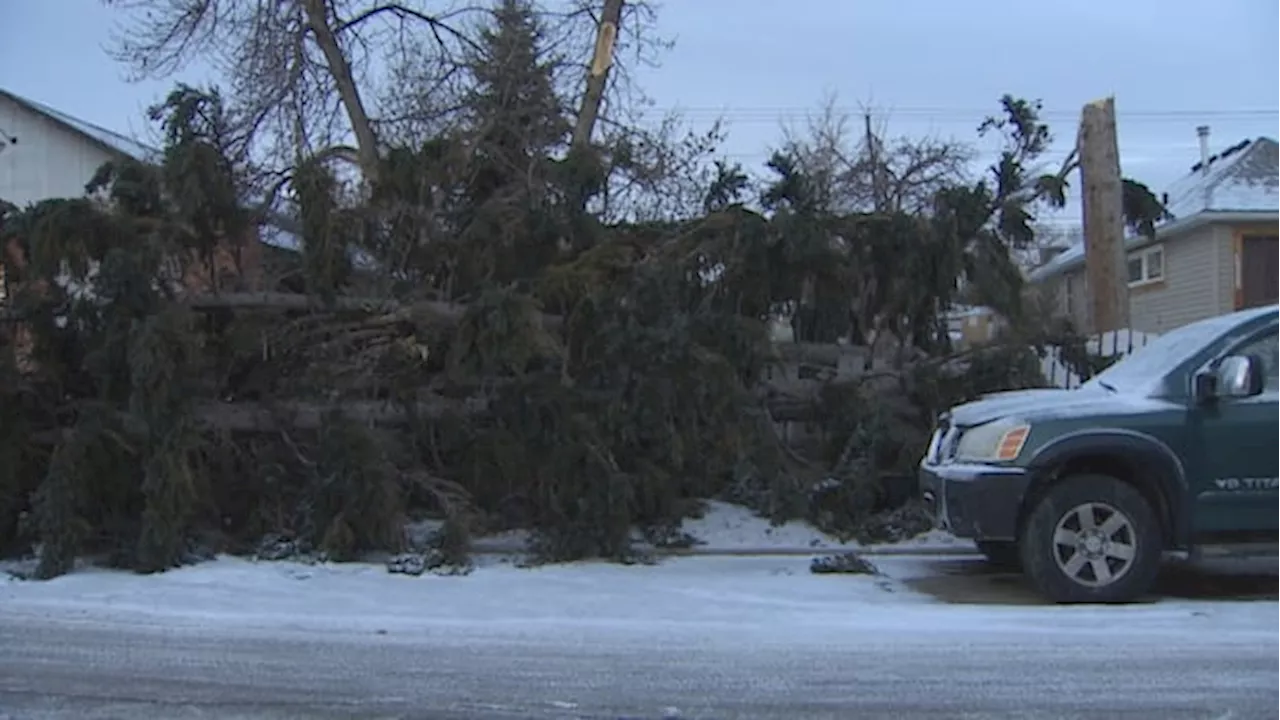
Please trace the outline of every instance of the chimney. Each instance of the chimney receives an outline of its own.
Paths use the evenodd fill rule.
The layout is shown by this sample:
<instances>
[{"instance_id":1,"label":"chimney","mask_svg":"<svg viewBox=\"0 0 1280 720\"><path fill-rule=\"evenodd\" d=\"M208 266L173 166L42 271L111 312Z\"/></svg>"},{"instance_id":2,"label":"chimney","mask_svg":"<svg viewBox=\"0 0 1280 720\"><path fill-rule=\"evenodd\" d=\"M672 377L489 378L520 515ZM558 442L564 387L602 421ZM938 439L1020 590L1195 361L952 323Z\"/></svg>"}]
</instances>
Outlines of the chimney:
<instances>
[{"instance_id":1,"label":"chimney","mask_svg":"<svg viewBox=\"0 0 1280 720\"><path fill-rule=\"evenodd\" d=\"M1210 158L1209 140L1210 128L1207 124L1196 127L1196 132L1199 139L1200 155L1200 169L1202 174L1208 174L1209 170Z\"/></svg>"}]
</instances>

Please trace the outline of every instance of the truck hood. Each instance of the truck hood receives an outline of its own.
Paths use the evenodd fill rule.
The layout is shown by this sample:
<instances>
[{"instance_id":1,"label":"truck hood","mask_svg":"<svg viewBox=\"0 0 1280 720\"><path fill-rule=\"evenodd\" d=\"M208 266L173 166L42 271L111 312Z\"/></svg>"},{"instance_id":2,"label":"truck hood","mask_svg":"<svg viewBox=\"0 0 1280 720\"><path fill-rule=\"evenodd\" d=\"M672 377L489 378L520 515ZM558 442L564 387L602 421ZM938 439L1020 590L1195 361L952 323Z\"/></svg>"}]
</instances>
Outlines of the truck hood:
<instances>
[{"instance_id":1,"label":"truck hood","mask_svg":"<svg viewBox=\"0 0 1280 720\"><path fill-rule=\"evenodd\" d=\"M977 400L952 408L950 418L954 425L965 427L983 424L1003 417L1014 416L1029 420L1079 415L1126 414L1141 410L1153 404L1153 400L1129 393L1116 393L1100 388L1090 387L1085 389L1038 389L1002 392L987 395Z\"/></svg>"}]
</instances>

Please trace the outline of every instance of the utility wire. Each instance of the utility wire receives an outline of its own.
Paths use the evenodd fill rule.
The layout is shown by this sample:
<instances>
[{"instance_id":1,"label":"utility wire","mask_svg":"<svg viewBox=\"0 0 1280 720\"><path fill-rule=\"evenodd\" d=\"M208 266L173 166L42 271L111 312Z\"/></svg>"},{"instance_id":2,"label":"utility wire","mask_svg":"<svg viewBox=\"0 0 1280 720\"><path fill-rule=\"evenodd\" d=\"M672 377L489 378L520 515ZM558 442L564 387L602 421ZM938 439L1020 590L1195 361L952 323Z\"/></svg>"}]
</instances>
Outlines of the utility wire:
<instances>
[{"instance_id":1,"label":"utility wire","mask_svg":"<svg viewBox=\"0 0 1280 720\"><path fill-rule=\"evenodd\" d=\"M720 108L705 106L667 106L652 108L655 112L712 118L721 117L728 120L773 121L783 118L807 119L822 116L828 109L820 106L811 107L725 106ZM971 109L936 107L874 107L838 106L829 109L836 115L861 116L868 113L878 118L965 121L979 121L986 117L1000 114L998 106L985 109ZM1250 108L1226 110L1149 110L1121 111L1117 114L1125 121L1154 122L1169 122L1280 119L1280 110L1273 109ZM1080 115L1079 111L1061 110L1042 110L1038 116L1043 120L1077 120Z\"/></svg>"}]
</instances>

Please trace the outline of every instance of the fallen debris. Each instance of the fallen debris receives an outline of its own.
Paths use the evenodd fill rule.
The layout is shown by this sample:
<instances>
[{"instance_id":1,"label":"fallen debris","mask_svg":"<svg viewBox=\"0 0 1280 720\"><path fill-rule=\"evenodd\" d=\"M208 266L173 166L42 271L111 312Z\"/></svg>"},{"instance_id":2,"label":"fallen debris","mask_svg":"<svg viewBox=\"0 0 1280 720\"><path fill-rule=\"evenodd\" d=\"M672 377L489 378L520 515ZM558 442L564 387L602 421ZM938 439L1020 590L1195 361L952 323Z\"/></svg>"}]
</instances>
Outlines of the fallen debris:
<instances>
[{"instance_id":1,"label":"fallen debris","mask_svg":"<svg viewBox=\"0 0 1280 720\"><path fill-rule=\"evenodd\" d=\"M818 574L840 574L881 575L880 571L870 562L855 552L843 553L815 558L811 563L810 568L811 573Z\"/></svg>"}]
</instances>

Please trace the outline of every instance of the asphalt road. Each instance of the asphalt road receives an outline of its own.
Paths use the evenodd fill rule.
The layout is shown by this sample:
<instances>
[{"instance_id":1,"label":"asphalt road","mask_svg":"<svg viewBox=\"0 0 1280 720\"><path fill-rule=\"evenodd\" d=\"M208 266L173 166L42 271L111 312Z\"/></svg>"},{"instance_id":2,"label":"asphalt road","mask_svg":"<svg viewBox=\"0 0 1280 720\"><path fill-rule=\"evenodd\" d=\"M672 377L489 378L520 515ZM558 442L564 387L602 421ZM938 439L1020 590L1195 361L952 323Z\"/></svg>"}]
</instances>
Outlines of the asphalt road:
<instances>
[{"instance_id":1,"label":"asphalt road","mask_svg":"<svg viewBox=\"0 0 1280 720\"><path fill-rule=\"evenodd\" d=\"M336 718L743 718L1018 718L1024 720L1083 717L1224 720L1277 717L1277 645L1250 634L1091 634L1075 639L1063 633L1000 636L872 631L793 643L751 626L727 638L723 632L684 639L633 629L582 630L572 639L540 629L481 630L468 626L420 628L408 634L290 632L245 629L231 633L133 620L39 618L0 609L0 720L127 718L133 720Z\"/></svg>"}]
</instances>

